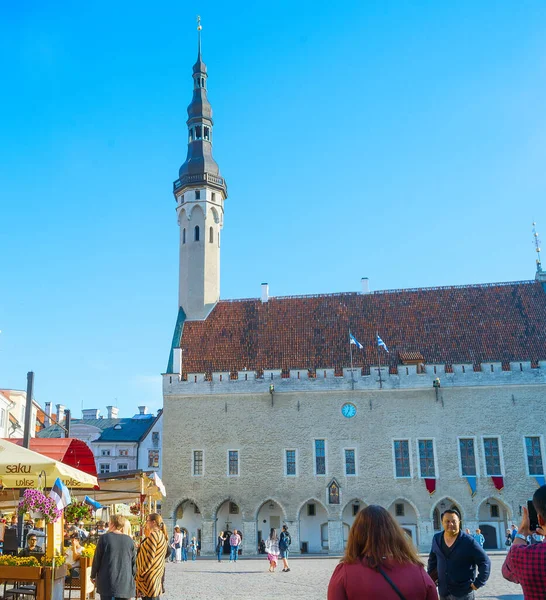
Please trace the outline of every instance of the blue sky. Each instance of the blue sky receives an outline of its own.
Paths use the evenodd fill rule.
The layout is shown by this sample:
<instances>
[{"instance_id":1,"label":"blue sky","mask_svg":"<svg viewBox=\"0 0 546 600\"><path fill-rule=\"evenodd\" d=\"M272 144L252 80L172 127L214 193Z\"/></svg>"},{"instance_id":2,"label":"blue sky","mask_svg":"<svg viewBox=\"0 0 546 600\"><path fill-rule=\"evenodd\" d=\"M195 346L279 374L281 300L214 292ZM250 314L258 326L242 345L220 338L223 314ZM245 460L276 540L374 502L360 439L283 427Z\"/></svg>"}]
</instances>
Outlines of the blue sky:
<instances>
[{"instance_id":1,"label":"blue sky","mask_svg":"<svg viewBox=\"0 0 546 600\"><path fill-rule=\"evenodd\" d=\"M533 279L535 270L530 223L535 219L546 238L546 108L546 5L542 0L513 2L411 2L398 1L265 3L229 2L97 2L89 3L29 2L6 5L0 27L0 60L3 89L0 99L0 270L3 280L0 310L0 388L25 388L28 369L36 372L35 394L38 401L66 404L79 417L81 408L118 404L123 415L133 414L140 403L157 410L162 404L160 374L165 368L177 310L178 236L171 185L186 154L186 108L191 98L191 70L196 54L195 16L202 14L204 58L209 70L209 96L215 116L214 155L228 184L222 252L222 298L258 297L260 282L268 281L272 296L360 290L360 277L369 276L371 289L383 289Z\"/></svg>"}]
</instances>

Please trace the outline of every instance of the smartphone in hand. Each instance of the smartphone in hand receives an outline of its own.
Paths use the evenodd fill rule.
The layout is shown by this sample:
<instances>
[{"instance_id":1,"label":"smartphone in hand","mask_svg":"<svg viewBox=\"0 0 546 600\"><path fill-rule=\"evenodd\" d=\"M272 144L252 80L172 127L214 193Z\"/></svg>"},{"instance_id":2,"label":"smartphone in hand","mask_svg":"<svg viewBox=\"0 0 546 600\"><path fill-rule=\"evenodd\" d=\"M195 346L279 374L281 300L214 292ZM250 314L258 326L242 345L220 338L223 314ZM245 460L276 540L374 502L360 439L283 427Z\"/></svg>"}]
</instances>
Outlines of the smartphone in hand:
<instances>
[{"instance_id":1,"label":"smartphone in hand","mask_svg":"<svg viewBox=\"0 0 546 600\"><path fill-rule=\"evenodd\" d=\"M538 521L538 516L532 500L527 501L527 508L529 516L530 526L530 531L533 533L540 527Z\"/></svg>"}]
</instances>

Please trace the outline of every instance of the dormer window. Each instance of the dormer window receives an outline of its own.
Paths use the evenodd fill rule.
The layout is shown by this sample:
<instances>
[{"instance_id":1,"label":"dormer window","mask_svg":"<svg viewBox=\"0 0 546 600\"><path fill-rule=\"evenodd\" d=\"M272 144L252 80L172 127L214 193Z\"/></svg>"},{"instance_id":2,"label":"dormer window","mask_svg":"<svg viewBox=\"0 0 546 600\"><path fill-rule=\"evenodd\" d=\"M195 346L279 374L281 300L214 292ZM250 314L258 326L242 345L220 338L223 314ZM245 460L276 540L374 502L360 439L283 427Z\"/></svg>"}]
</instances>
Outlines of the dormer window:
<instances>
[{"instance_id":1,"label":"dormer window","mask_svg":"<svg viewBox=\"0 0 546 600\"><path fill-rule=\"evenodd\" d=\"M115 430L121 430L122 428L123 427L119 424L116 424L114 427Z\"/></svg>"}]
</instances>

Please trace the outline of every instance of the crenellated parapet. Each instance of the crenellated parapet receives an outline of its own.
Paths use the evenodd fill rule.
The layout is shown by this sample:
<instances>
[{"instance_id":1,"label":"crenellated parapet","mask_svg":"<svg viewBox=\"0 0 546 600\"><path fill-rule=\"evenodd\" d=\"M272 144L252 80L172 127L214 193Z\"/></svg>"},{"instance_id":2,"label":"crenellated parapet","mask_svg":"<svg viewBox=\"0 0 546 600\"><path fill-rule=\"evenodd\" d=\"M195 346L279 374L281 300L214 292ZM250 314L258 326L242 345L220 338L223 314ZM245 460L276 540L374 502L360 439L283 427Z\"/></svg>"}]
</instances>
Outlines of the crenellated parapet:
<instances>
[{"instance_id":1,"label":"crenellated parapet","mask_svg":"<svg viewBox=\"0 0 546 600\"><path fill-rule=\"evenodd\" d=\"M524 361L506 363L496 362L482 363L478 365L468 364L442 364L398 365L395 371L392 367L375 365L366 369L346 367L340 370L332 368L323 368L312 371L305 369L278 370L270 369L260 372L247 370L231 372L163 374L163 387L165 395L252 393L278 393L300 391L406 389L430 389L447 387L546 384L546 359L535 363Z\"/></svg>"}]
</instances>

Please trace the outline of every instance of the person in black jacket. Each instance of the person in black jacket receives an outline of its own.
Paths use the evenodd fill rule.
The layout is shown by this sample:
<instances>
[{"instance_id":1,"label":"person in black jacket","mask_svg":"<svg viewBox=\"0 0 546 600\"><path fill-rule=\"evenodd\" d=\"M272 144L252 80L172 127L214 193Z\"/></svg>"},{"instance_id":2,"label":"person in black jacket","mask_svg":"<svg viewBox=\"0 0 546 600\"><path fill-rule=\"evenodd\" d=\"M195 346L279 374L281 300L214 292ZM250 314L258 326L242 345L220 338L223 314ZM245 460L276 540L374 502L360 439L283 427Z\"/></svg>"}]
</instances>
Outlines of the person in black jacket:
<instances>
[{"instance_id":1,"label":"person in black jacket","mask_svg":"<svg viewBox=\"0 0 546 600\"><path fill-rule=\"evenodd\" d=\"M473 600L475 596L474 592L486 583L490 574L490 559L480 545L469 535L461 531L461 516L457 508L450 508L442 513L441 518L444 531L434 535L431 550L428 561L427 571L432 578L438 580L438 588L441 600ZM475 568L479 570L476 578L475 574Z\"/></svg>"},{"instance_id":2,"label":"person in black jacket","mask_svg":"<svg viewBox=\"0 0 546 600\"><path fill-rule=\"evenodd\" d=\"M99 538L95 552L91 572L91 580L95 583L101 598L110 600L114 598L117 600L134 598L136 592L135 587L136 564L135 559L135 546L131 537L123 533L126 517L116 514L111 517L108 532Z\"/></svg>"}]
</instances>

